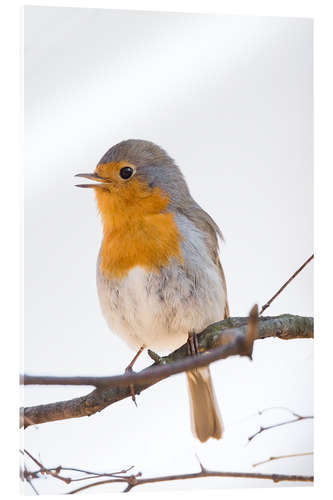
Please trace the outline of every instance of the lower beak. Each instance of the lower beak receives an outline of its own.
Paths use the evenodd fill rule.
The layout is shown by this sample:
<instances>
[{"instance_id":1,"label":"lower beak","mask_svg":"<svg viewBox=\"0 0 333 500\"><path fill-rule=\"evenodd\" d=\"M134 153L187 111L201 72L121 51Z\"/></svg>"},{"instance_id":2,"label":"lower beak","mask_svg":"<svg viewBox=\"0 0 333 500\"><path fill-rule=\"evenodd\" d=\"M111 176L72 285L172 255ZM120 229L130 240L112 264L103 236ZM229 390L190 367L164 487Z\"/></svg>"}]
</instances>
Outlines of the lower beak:
<instances>
[{"instance_id":1,"label":"lower beak","mask_svg":"<svg viewBox=\"0 0 333 500\"><path fill-rule=\"evenodd\" d=\"M75 177L81 177L86 178L92 180L98 181L98 184L94 183L90 184L80 184L76 185L76 187L89 188L93 188L97 187L106 189L108 186L112 184L110 180L104 178L95 173L80 173L75 175Z\"/></svg>"}]
</instances>

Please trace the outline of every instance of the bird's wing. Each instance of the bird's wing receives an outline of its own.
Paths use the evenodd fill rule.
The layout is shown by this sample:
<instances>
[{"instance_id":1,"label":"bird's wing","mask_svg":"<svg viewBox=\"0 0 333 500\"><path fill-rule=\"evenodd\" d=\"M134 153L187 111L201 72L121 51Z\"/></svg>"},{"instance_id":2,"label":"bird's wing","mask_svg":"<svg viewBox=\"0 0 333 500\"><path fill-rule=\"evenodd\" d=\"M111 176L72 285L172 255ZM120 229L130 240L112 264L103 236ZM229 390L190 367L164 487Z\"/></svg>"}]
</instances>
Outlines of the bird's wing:
<instances>
[{"instance_id":1,"label":"bird's wing","mask_svg":"<svg viewBox=\"0 0 333 500\"><path fill-rule=\"evenodd\" d=\"M213 261L216 265L220 273L226 299L226 302L224 314L224 319L229 317L229 308L227 294L227 289L225 276L219 256L219 251L218 236L223 241L223 236L221 230L209 214L206 212L193 200L193 204L185 209L183 214L187 216L204 235Z\"/></svg>"},{"instance_id":2,"label":"bird's wing","mask_svg":"<svg viewBox=\"0 0 333 500\"><path fill-rule=\"evenodd\" d=\"M219 258L218 251L216 254L216 262L221 274L221 277L225 294L226 299L224 315L224 319L228 318L230 315L228 300L227 293L227 289L225 276L223 268Z\"/></svg>"}]
</instances>

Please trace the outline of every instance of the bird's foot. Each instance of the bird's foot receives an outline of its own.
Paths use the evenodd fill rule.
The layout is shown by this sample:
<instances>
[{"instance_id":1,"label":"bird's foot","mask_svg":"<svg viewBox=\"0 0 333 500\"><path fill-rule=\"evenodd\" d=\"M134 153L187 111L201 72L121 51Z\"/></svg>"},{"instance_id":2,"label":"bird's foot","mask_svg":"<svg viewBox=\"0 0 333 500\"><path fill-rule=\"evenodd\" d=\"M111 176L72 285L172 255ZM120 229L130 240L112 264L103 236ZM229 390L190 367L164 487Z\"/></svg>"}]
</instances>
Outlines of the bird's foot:
<instances>
[{"instance_id":1,"label":"bird's foot","mask_svg":"<svg viewBox=\"0 0 333 500\"><path fill-rule=\"evenodd\" d=\"M146 346L142 345L130 363L125 370L125 374L130 374L134 373L133 368L133 366L137 359L143 351L145 347ZM129 386L130 390L130 395L131 393L132 400L137 407L137 405L135 395L134 384L130 384Z\"/></svg>"},{"instance_id":2,"label":"bird's foot","mask_svg":"<svg viewBox=\"0 0 333 500\"><path fill-rule=\"evenodd\" d=\"M194 332L189 332L188 337L187 344L188 350L188 354L191 355L195 355L199 353L199 348L197 334Z\"/></svg>"},{"instance_id":3,"label":"bird's foot","mask_svg":"<svg viewBox=\"0 0 333 500\"><path fill-rule=\"evenodd\" d=\"M134 402L135 406L137 406L136 397L135 395L134 384L131 384L129 385L131 397L133 402ZM131 374L135 373L131 365L128 365L125 370L125 374Z\"/></svg>"}]
</instances>

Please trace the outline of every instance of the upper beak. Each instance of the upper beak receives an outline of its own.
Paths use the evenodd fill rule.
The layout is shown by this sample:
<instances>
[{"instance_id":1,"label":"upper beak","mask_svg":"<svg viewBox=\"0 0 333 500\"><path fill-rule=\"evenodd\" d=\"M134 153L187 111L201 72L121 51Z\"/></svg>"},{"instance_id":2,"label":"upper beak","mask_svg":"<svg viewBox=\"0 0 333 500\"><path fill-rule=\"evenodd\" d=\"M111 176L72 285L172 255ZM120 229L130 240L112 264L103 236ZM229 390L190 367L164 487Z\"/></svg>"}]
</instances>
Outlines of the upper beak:
<instances>
[{"instance_id":1,"label":"upper beak","mask_svg":"<svg viewBox=\"0 0 333 500\"><path fill-rule=\"evenodd\" d=\"M106 188L106 185L111 184L110 180L104 178L95 173L80 173L75 175L75 177L81 177L86 178L92 180L98 181L98 184L95 183L91 184L80 184L76 185L77 187L88 188L98 187L102 188Z\"/></svg>"}]
</instances>

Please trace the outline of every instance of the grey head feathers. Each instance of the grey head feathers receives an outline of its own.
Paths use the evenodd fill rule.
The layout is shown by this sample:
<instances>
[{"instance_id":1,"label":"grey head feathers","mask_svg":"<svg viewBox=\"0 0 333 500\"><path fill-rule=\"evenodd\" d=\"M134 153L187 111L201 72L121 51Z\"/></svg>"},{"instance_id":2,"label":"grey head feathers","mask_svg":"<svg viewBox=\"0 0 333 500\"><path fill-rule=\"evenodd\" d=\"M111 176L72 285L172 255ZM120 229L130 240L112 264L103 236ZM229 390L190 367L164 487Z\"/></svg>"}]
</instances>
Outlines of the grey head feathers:
<instances>
[{"instance_id":1,"label":"grey head feathers","mask_svg":"<svg viewBox=\"0 0 333 500\"><path fill-rule=\"evenodd\" d=\"M103 163L124 161L128 161L139 167L150 165L151 166L159 166L165 164L174 164L174 162L162 148L149 141L137 139L128 139L130 140L125 140L113 146L104 154L99 163Z\"/></svg>"}]
</instances>

